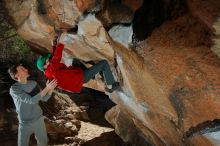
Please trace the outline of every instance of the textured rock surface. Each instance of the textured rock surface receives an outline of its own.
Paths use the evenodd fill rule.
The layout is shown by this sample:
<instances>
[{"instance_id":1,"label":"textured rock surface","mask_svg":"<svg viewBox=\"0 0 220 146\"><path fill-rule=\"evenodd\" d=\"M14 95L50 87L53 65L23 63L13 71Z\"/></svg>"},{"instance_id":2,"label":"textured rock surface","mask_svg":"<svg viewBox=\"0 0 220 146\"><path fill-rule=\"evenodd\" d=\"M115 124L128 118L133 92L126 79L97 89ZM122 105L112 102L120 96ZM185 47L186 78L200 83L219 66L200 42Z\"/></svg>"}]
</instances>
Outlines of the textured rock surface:
<instances>
[{"instance_id":1,"label":"textured rock surface","mask_svg":"<svg viewBox=\"0 0 220 146\"><path fill-rule=\"evenodd\" d=\"M113 24L115 23L117 24L119 23L128 24L132 22L133 15L133 11L128 7L119 1L111 0L105 0L103 4L104 5L102 10L96 15L97 17L102 23L104 27L108 27Z\"/></svg>"},{"instance_id":2,"label":"textured rock surface","mask_svg":"<svg viewBox=\"0 0 220 146\"><path fill-rule=\"evenodd\" d=\"M32 0L15 1L9 0L5 2L10 16L20 35L28 42L40 49L49 48L50 42L56 30L65 29L71 30L77 26L78 30L74 33L70 31L64 38L65 46L65 52L74 57L77 57L86 61L93 60L107 59L112 67L115 76L120 82L122 86L122 90L109 95L112 100L118 104L115 108L111 109L106 116L109 122L115 127L117 134L121 136L125 142L135 145L146 145L150 144L155 145L217 145L216 135L213 131L217 132L220 124L220 109L219 90L220 80L219 76L220 72L220 61L216 54L219 54L219 34L219 13L220 7L219 0L203 1L201 0L187 1L184 11L179 12L174 18L172 15L167 16L170 11L176 11L176 9L169 9L169 6L181 6L181 1L158 0L154 5L162 8L158 13L155 8L152 15L149 10L148 15L138 15L140 20L145 19L152 25L148 34L144 34L141 37L142 42L138 42L136 48L126 48L124 44L120 44L118 38L110 38L105 29L113 23L130 23L131 17L125 17L124 12L113 17L107 14L112 11L116 10L111 7L107 7L106 1L91 0L75 1L45 1L44 5L46 10L39 13L38 7L40 1ZM132 2L128 0L123 0L117 7L126 5L126 11L131 9L131 14L140 7L143 1ZM88 86L103 91L103 82L100 80L89 83ZM142 26L148 23L136 23L141 33ZM114 17L122 17L126 18L120 21ZM97 14L91 14L81 15L90 12ZM95 15L100 16L97 18L106 18L98 20ZM156 23L152 20L157 20L161 23ZM113 33L112 37L118 35ZM157 17L162 16L162 20ZM214 43L211 42L214 37Z\"/></svg>"}]
</instances>

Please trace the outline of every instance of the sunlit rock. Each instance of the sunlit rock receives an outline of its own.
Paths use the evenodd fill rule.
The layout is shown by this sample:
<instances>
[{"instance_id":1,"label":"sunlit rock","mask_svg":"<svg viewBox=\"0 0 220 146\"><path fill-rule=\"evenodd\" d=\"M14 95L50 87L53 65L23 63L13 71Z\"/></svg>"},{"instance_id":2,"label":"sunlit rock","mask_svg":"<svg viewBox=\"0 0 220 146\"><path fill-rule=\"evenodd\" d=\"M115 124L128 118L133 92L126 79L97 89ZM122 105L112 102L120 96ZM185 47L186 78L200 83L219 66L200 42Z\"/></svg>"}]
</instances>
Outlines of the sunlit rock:
<instances>
[{"instance_id":1,"label":"sunlit rock","mask_svg":"<svg viewBox=\"0 0 220 146\"><path fill-rule=\"evenodd\" d=\"M216 31L214 31L216 36L215 37L213 40L214 40L214 44L211 49L212 49L212 51L216 53L220 59L220 17L218 17L218 18L214 24L213 26L215 30Z\"/></svg>"},{"instance_id":2,"label":"sunlit rock","mask_svg":"<svg viewBox=\"0 0 220 146\"><path fill-rule=\"evenodd\" d=\"M97 1L55 1L55 5L49 0L45 2L46 10L44 14L38 13L38 5L36 1L5 1L9 16L13 20L18 32L26 41L42 50L48 51L50 46L51 41L56 29L60 30L67 29L67 33L63 35L63 42L65 46L64 52L64 61L73 58L78 58L85 61L98 61L104 59L108 61L116 79L120 82L121 89L111 93L106 93L117 105L106 114L106 118L114 127L117 134L121 136L125 142L135 145L145 145L149 144L156 145L218 145L219 139L218 133L202 132L211 126L218 127L220 116L220 109L219 90L220 80L219 76L220 72L220 62L216 54L219 54L219 19L218 21L220 6L219 1L204 1L198 0L188 1L182 5L183 1L179 0L175 1L164 0L150 1L145 1L141 8L142 1L132 2L128 0L124 0L120 4L118 0L115 9L113 4L107 8L102 8L105 3L96 4ZM67 113L71 114L78 119L90 120L89 116L79 108L74 108L74 103L64 96L64 100L59 100L59 96L54 98L62 105L59 109L64 110L66 104L71 104L73 109L68 109ZM99 77L85 85L103 92L105 86L103 80ZM132 31L133 33L133 39L141 40L137 46L133 44L132 49L130 49ZM132 25L127 27L122 24L111 26L114 23L131 23L132 20ZM127 5L126 12L119 9L122 5ZM59 119L69 119L66 115ZM136 14L134 21L132 15L134 12ZM69 31L73 28L79 28L75 31ZM128 10L130 11L129 15L125 14ZM72 121L73 116L68 115ZM93 14L87 14L92 10ZM121 14L114 15L116 12ZM80 15L85 12L86 15ZM134 3L134 7L130 5ZM98 20L94 15L98 16Z\"/></svg>"},{"instance_id":3,"label":"sunlit rock","mask_svg":"<svg viewBox=\"0 0 220 146\"><path fill-rule=\"evenodd\" d=\"M119 25L115 25L117 26L113 26L108 32L111 37L113 40L118 42L123 45L127 48L130 48L132 45L132 37L133 33L132 26L127 26Z\"/></svg>"},{"instance_id":4,"label":"sunlit rock","mask_svg":"<svg viewBox=\"0 0 220 146\"><path fill-rule=\"evenodd\" d=\"M47 15L50 19L51 23L55 25L53 26L58 29L68 29L72 28L76 26L81 15L81 13L78 9L75 2L71 0L59 1L61 0L45 0L44 3L47 13Z\"/></svg>"}]
</instances>

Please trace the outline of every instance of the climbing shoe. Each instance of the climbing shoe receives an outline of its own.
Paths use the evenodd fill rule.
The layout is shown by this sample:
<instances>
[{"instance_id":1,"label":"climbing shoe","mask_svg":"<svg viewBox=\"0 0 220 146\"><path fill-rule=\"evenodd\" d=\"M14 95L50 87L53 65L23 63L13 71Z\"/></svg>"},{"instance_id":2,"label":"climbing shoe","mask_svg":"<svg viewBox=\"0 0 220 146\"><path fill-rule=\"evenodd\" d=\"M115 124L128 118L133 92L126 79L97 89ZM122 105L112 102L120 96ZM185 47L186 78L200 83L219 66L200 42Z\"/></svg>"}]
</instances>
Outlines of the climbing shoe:
<instances>
[{"instance_id":1,"label":"climbing shoe","mask_svg":"<svg viewBox=\"0 0 220 146\"><path fill-rule=\"evenodd\" d=\"M121 90L121 88L119 82L116 82L112 84L112 88L111 89L107 88L106 87L107 92L111 93L116 90Z\"/></svg>"}]
</instances>

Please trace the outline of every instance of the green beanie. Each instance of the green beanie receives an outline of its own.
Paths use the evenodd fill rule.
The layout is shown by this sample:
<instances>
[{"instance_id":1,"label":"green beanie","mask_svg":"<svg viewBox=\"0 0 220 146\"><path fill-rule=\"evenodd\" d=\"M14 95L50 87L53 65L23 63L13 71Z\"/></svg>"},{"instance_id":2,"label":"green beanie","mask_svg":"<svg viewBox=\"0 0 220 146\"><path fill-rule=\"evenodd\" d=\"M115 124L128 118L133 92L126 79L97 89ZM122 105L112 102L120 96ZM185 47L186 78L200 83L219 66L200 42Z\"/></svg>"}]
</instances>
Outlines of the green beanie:
<instances>
[{"instance_id":1,"label":"green beanie","mask_svg":"<svg viewBox=\"0 0 220 146\"><path fill-rule=\"evenodd\" d=\"M51 56L53 55L49 54L45 56L40 56L37 61L37 67L40 71L44 71L44 66L46 62L46 60L51 58Z\"/></svg>"}]
</instances>

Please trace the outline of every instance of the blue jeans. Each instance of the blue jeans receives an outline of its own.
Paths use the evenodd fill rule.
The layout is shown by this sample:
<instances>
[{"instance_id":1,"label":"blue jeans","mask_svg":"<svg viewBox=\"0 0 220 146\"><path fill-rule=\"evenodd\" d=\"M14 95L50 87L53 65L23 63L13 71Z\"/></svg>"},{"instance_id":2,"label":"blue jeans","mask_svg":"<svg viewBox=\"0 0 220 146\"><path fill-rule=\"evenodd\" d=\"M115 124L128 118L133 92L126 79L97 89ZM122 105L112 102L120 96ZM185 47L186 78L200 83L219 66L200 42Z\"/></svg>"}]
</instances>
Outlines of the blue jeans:
<instances>
[{"instance_id":1,"label":"blue jeans","mask_svg":"<svg viewBox=\"0 0 220 146\"><path fill-rule=\"evenodd\" d=\"M83 71L83 76L84 78L83 83L86 83L91 79L98 73L102 72L103 74L107 85L111 85L116 82L115 81L115 80L110 69L110 67L107 61L106 60L102 60L100 61L96 64L89 68Z\"/></svg>"},{"instance_id":2,"label":"blue jeans","mask_svg":"<svg viewBox=\"0 0 220 146\"><path fill-rule=\"evenodd\" d=\"M48 140L46 129L44 121L44 117L41 117L41 118L34 122L29 124L19 123L18 134L18 146L29 146L29 141L31 134L35 133L35 137L37 141L38 146L47 146Z\"/></svg>"}]
</instances>

